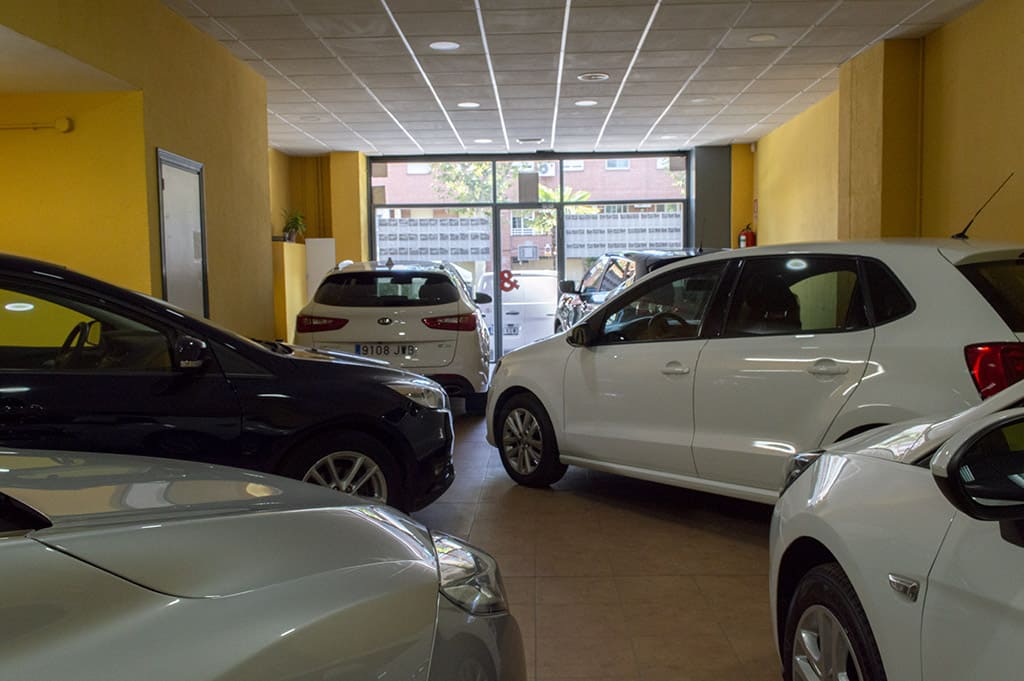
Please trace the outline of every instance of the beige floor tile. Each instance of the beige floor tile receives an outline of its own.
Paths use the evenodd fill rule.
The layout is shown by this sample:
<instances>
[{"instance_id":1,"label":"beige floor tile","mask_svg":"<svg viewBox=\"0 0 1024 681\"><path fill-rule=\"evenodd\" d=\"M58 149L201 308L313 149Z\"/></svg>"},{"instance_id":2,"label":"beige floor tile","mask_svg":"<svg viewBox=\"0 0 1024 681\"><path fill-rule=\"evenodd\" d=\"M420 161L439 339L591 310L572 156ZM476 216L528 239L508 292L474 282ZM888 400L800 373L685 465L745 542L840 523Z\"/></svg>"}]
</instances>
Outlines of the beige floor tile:
<instances>
[{"instance_id":1,"label":"beige floor tile","mask_svg":"<svg viewBox=\"0 0 1024 681\"><path fill-rule=\"evenodd\" d=\"M597 603L612 604L621 602L616 589L615 583L611 578L603 577L542 577L536 577L535 587L536 591L536 601L538 605L570 604L581 603Z\"/></svg>"},{"instance_id":2,"label":"beige floor tile","mask_svg":"<svg viewBox=\"0 0 1024 681\"><path fill-rule=\"evenodd\" d=\"M637 670L635 665L633 651L628 639L621 637L597 638L548 638L537 637L537 681L544 681L551 678L598 679L610 677L635 675Z\"/></svg>"},{"instance_id":3,"label":"beige floor tile","mask_svg":"<svg viewBox=\"0 0 1024 681\"><path fill-rule=\"evenodd\" d=\"M587 603L568 603L553 605L536 605L536 633L539 639L551 638L566 639L621 637L627 638L631 635L627 628L628 620L619 604Z\"/></svg>"}]
</instances>

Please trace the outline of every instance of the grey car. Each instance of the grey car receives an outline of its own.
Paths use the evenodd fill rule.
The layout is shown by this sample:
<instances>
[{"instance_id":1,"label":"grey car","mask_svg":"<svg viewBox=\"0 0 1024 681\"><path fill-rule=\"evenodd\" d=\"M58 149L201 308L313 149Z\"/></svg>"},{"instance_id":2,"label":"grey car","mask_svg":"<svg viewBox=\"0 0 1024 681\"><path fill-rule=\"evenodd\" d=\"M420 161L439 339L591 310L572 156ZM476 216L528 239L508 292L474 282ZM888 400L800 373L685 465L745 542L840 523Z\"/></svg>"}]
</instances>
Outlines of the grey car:
<instances>
[{"instance_id":1,"label":"grey car","mask_svg":"<svg viewBox=\"0 0 1024 681\"><path fill-rule=\"evenodd\" d=\"M519 628L507 609L499 570L493 558L453 537L432 533L400 512L290 479L211 465L131 456L27 451L0 451L0 581L4 586L0 647L0 679L248 681L314 679L362 681L369 679L526 681L525 664Z\"/></svg>"}]
</instances>

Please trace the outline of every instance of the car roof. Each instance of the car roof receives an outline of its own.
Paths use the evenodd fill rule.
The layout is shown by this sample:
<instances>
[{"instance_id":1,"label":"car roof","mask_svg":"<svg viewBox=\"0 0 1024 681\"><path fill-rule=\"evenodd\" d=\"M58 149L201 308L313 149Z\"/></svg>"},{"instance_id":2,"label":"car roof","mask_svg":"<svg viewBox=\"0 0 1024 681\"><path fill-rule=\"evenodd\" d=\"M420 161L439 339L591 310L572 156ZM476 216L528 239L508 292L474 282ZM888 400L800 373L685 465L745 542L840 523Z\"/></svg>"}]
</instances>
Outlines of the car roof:
<instances>
[{"instance_id":1,"label":"car roof","mask_svg":"<svg viewBox=\"0 0 1024 681\"><path fill-rule=\"evenodd\" d=\"M384 271L429 271L450 273L444 263L439 261L390 261L390 266L388 261L367 261L365 262L347 262L336 267L332 272L361 272Z\"/></svg>"}]
</instances>

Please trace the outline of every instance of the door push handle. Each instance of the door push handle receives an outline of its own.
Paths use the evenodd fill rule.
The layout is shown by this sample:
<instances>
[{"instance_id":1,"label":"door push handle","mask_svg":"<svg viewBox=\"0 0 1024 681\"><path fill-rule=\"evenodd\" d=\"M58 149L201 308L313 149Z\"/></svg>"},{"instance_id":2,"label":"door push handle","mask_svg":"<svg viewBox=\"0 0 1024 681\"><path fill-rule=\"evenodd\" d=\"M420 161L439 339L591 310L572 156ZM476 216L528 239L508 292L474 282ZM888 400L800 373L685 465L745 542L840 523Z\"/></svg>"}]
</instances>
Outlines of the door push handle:
<instances>
[{"instance_id":1,"label":"door push handle","mask_svg":"<svg viewBox=\"0 0 1024 681\"><path fill-rule=\"evenodd\" d=\"M835 376L844 375L849 372L849 367L838 363L834 360L825 358L817 360L806 370L813 375L826 376Z\"/></svg>"},{"instance_id":2,"label":"door push handle","mask_svg":"<svg viewBox=\"0 0 1024 681\"><path fill-rule=\"evenodd\" d=\"M682 364L676 361L670 361L661 369L661 373L668 375L684 375L689 374L690 368L682 365Z\"/></svg>"}]
</instances>

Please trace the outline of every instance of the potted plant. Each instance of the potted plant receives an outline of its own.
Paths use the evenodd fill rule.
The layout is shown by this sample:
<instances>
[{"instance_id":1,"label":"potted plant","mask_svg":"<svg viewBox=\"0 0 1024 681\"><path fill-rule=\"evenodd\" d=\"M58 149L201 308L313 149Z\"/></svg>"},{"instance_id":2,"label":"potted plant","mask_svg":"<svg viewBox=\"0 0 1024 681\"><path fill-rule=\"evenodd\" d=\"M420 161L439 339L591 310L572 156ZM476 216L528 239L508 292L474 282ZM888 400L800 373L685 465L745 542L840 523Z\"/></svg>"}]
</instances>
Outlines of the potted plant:
<instances>
[{"instance_id":1,"label":"potted plant","mask_svg":"<svg viewBox=\"0 0 1024 681\"><path fill-rule=\"evenodd\" d=\"M302 212L295 210L289 211L285 209L284 214L286 219L282 230L286 241L291 242L297 241L297 237L306 233L307 227Z\"/></svg>"}]
</instances>

